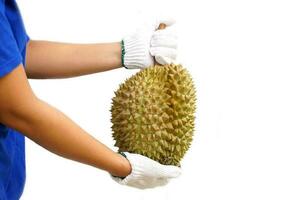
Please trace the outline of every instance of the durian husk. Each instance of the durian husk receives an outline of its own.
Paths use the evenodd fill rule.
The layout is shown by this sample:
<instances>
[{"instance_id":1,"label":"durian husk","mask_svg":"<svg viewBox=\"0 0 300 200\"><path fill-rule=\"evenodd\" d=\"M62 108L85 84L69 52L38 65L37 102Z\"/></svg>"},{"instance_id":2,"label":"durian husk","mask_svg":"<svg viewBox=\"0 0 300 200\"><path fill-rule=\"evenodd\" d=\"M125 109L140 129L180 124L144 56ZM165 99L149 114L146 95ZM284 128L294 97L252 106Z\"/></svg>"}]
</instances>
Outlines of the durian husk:
<instances>
[{"instance_id":1,"label":"durian husk","mask_svg":"<svg viewBox=\"0 0 300 200\"><path fill-rule=\"evenodd\" d=\"M125 152L137 153L148 157L162 164L180 166L180 161L190 146L193 138L196 106L196 93L193 81L187 70L180 65L171 64L163 66L156 65L143 69L122 83L112 99L111 115L112 129L116 147L119 147L119 151Z\"/></svg>"}]
</instances>

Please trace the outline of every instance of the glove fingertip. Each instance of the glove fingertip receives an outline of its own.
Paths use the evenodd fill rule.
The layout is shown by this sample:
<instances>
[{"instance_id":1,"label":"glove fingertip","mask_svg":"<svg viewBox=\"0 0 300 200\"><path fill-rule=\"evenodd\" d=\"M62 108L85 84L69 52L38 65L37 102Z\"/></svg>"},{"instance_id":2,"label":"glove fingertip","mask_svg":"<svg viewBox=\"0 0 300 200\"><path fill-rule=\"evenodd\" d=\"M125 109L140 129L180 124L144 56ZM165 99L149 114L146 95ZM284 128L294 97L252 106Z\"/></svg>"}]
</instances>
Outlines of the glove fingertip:
<instances>
[{"instance_id":1,"label":"glove fingertip","mask_svg":"<svg viewBox=\"0 0 300 200\"><path fill-rule=\"evenodd\" d=\"M169 58L164 56L155 56L155 59L159 64L164 65L171 64L172 63L172 59Z\"/></svg>"},{"instance_id":2,"label":"glove fingertip","mask_svg":"<svg viewBox=\"0 0 300 200\"><path fill-rule=\"evenodd\" d=\"M171 178L176 178L181 175L182 171L179 167L173 166L166 166L166 177Z\"/></svg>"}]
</instances>

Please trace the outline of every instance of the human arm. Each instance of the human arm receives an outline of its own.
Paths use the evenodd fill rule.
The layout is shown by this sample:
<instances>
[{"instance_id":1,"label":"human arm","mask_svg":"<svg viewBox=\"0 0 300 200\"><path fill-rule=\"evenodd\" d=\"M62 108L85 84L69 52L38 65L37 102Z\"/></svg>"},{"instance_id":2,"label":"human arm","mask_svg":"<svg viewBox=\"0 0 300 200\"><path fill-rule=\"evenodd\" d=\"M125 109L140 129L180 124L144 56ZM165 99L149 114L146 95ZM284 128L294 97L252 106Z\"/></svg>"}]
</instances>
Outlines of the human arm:
<instances>
[{"instance_id":1,"label":"human arm","mask_svg":"<svg viewBox=\"0 0 300 200\"><path fill-rule=\"evenodd\" d=\"M48 150L61 156L105 170L114 175L123 177L130 174L131 168L129 163L125 158L114 152L91 136L75 123L60 111L41 100L36 97L31 89L22 65L20 65L10 73L0 79L0 122L23 133L27 137Z\"/></svg>"},{"instance_id":2,"label":"human arm","mask_svg":"<svg viewBox=\"0 0 300 200\"><path fill-rule=\"evenodd\" d=\"M175 34L167 28L166 30L156 30L161 22L169 26L175 22L170 19L164 19L149 25L145 25L132 34L123 38L123 55L121 42L89 44L75 44L45 41L29 40L26 53L26 73L28 78L38 79L53 78L64 78L84 75L115 69L124 66L129 69L144 68L154 64L154 58L161 64L165 64L173 62L176 57L177 39Z\"/></svg>"},{"instance_id":3,"label":"human arm","mask_svg":"<svg viewBox=\"0 0 300 200\"><path fill-rule=\"evenodd\" d=\"M27 45L26 60L26 73L28 77L34 79L57 78L64 78L78 76L100 72L115 69L121 67L121 46L120 42L108 43L86 44L79 44L65 43L46 41L30 40Z\"/></svg>"}]
</instances>

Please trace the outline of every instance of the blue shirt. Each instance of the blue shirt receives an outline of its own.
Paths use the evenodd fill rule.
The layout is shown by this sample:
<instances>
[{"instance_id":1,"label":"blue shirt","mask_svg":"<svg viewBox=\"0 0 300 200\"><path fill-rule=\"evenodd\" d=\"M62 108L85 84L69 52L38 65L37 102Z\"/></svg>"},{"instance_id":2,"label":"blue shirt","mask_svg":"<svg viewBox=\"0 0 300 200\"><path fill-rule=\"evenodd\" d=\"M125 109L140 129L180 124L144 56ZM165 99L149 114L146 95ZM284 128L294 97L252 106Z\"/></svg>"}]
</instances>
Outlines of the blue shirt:
<instances>
[{"instance_id":1,"label":"blue shirt","mask_svg":"<svg viewBox=\"0 0 300 200\"><path fill-rule=\"evenodd\" d=\"M18 200L20 197L23 191L25 180L25 147L24 136L17 131L0 123L0 200ZM0 79L9 73L21 63L25 66L25 59L26 45L29 39L28 35L26 33L18 7L15 0L0 0Z\"/></svg>"}]
</instances>

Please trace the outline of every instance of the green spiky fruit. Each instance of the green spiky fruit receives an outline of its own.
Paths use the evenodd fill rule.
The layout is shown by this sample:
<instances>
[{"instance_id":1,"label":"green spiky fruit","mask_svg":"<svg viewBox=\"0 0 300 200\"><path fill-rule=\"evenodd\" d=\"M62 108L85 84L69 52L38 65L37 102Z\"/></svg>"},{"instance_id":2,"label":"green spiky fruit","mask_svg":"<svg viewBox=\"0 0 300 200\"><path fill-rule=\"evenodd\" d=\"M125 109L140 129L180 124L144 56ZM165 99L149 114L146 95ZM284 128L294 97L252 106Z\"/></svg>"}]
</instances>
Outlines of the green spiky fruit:
<instances>
[{"instance_id":1,"label":"green spiky fruit","mask_svg":"<svg viewBox=\"0 0 300 200\"><path fill-rule=\"evenodd\" d=\"M116 141L115 146L119 147L119 151L124 151L141 154L166 165L180 165L180 161L188 149L191 143L194 129L195 114L196 104L195 88L190 74L180 65L172 65L162 66L157 65L141 70L123 83L115 93L115 97L113 98L111 111L112 117L111 119L112 123L113 137Z\"/></svg>"}]
</instances>

